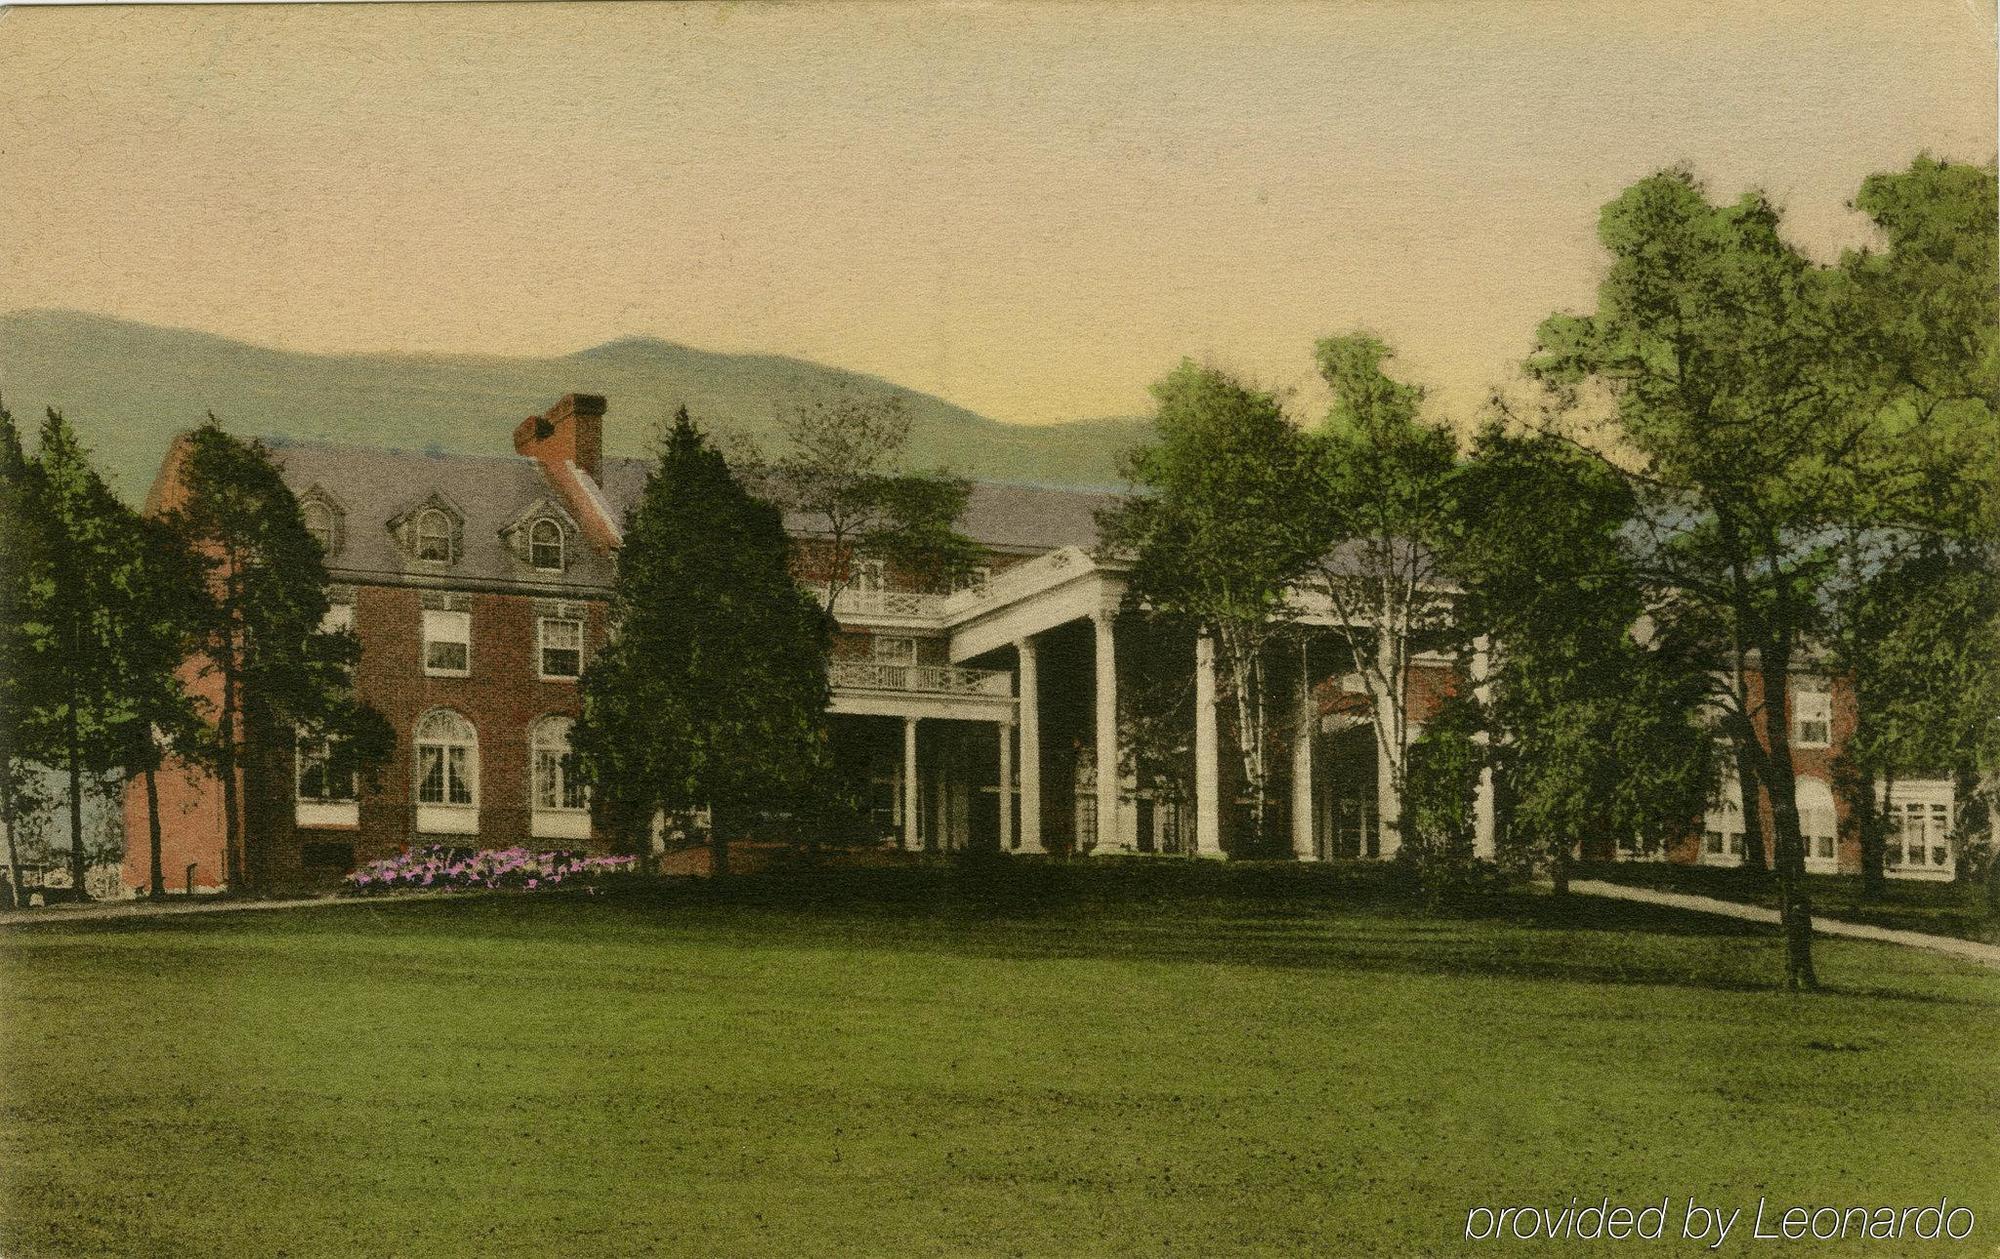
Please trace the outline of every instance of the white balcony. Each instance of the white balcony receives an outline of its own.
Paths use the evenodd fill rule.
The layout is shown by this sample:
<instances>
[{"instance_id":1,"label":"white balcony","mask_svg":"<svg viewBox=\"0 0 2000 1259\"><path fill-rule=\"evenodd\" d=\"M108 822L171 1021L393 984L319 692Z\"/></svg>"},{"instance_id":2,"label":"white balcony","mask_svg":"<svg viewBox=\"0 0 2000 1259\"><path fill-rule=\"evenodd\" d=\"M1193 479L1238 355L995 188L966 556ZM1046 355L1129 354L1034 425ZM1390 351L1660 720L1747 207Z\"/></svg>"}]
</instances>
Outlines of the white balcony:
<instances>
[{"instance_id":1,"label":"white balcony","mask_svg":"<svg viewBox=\"0 0 2000 1259\"><path fill-rule=\"evenodd\" d=\"M834 612L838 619L934 620L940 616L946 596L912 591L869 589L861 589L850 586L840 593ZM817 592L823 605L827 601L827 592L822 588Z\"/></svg>"},{"instance_id":2,"label":"white balcony","mask_svg":"<svg viewBox=\"0 0 2000 1259\"><path fill-rule=\"evenodd\" d=\"M968 668L948 665L919 665L864 661L834 661L830 667L830 680L834 689L1009 698L1012 693L1012 675L1005 671Z\"/></svg>"}]
</instances>

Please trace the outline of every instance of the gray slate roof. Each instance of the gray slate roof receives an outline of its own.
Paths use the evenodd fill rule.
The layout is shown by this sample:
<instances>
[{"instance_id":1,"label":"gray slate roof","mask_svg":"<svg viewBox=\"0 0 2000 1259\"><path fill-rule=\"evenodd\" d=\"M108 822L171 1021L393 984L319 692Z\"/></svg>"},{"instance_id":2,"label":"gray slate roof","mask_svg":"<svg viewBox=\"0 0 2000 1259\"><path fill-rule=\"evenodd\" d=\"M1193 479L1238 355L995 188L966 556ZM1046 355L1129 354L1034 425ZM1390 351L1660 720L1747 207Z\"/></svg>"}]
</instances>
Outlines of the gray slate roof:
<instances>
[{"instance_id":1,"label":"gray slate roof","mask_svg":"<svg viewBox=\"0 0 2000 1259\"><path fill-rule=\"evenodd\" d=\"M1067 546L1094 548L1098 536L1093 513L1116 504L1121 496L1113 493L1006 484L975 483L960 528L978 543L998 549L1051 550ZM604 460L604 487L607 500L621 517L638 501L649 465L643 459L613 458ZM812 518L795 514L787 518L787 528L797 535L815 531Z\"/></svg>"},{"instance_id":2,"label":"gray slate roof","mask_svg":"<svg viewBox=\"0 0 2000 1259\"><path fill-rule=\"evenodd\" d=\"M272 455L295 494L317 487L343 512L343 542L328 566L336 580L359 580L397 575L456 583L527 584L555 589L602 589L612 582L612 565L581 543L568 548L569 565L558 582L526 565L506 546L499 534L540 499L563 505L563 498L533 458L517 455L471 455L294 441L271 441ZM1118 502L1117 494L1001 484L975 484L961 528L978 542L997 549L1043 551L1069 546L1092 548L1098 537L1093 513ZM391 534L388 523L435 494L463 515L463 557L448 570L407 560ZM602 489L620 527L641 493L648 465L640 459L606 458ZM786 522L794 532L811 533L811 520L795 516Z\"/></svg>"},{"instance_id":3,"label":"gray slate roof","mask_svg":"<svg viewBox=\"0 0 2000 1259\"><path fill-rule=\"evenodd\" d=\"M273 457L295 494L317 485L343 512L343 539L328 568L336 581L404 574L444 582L527 584L554 589L602 589L611 585L612 564L578 540L566 548L566 571L556 580L524 563L506 545L499 534L541 499L563 506L561 496L534 459L517 455L464 455L316 443L271 443ZM389 522L435 494L463 514L462 557L448 568L408 560L389 531Z\"/></svg>"}]
</instances>

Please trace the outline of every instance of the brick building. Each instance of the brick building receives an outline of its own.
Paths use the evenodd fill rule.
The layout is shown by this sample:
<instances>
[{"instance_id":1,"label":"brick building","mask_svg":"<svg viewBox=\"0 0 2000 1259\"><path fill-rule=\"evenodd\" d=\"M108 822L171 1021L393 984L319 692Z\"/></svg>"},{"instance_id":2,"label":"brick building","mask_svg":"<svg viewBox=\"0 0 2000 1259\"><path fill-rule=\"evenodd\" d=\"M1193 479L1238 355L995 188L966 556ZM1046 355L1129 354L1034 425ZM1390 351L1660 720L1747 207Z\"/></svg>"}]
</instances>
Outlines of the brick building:
<instances>
[{"instance_id":1,"label":"brick building","mask_svg":"<svg viewBox=\"0 0 2000 1259\"><path fill-rule=\"evenodd\" d=\"M399 747L373 792L329 771L327 751L276 733L260 740L242 772L250 883L271 889L329 885L355 865L419 843L608 847L563 767L582 669L607 636L605 612L624 520L645 484L645 463L602 456L603 397L571 395L513 428L513 453L479 457L287 442L273 454L327 555L333 623L351 627L362 643L356 686L393 724ZM886 849L1249 854L1237 816L1237 777L1222 745L1213 652L1201 642L1161 645L1144 621L1120 614L1125 579L1118 565L1094 559L1095 513L1116 501L1110 494L979 484L959 525L984 549L984 568L955 590L923 589L868 561L833 606L839 626L831 669L835 743L868 786L868 817ZM1398 804L1336 650L1297 695L1314 733L1282 750L1279 827L1297 859L1393 856ZM1120 768L1119 691L1149 676L1192 691L1193 798L1178 800ZM161 776L165 866L170 886L214 889L225 879L220 793L213 779L174 770ZM1827 726L1824 750L1802 744L1801 773L1824 782L1852 714L1808 686L1798 702ZM1419 725L1460 679L1447 660L1416 658L1409 716ZM1725 807L1707 819L1706 835L1658 856L1727 861L1732 833ZM177 443L163 463L148 510L173 506L184 449ZM1494 851L1491 783L1481 788L1478 849ZM148 882L146 845L129 845L124 877L135 888ZM811 519L790 520L805 571L816 556ZM145 834L144 793L127 798L128 834ZM1309 613L1303 622L1336 637L1344 627ZM1932 824L1925 796L1918 828Z\"/></svg>"}]
</instances>

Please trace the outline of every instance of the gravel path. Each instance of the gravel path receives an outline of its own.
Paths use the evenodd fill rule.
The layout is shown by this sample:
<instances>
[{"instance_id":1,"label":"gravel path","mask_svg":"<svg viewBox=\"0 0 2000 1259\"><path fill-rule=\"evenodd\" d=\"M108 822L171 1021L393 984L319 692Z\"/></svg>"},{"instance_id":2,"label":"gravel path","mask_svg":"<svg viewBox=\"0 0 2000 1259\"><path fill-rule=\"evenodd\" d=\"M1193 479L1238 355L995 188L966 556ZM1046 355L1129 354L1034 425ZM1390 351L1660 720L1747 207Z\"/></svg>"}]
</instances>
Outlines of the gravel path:
<instances>
[{"instance_id":1,"label":"gravel path","mask_svg":"<svg viewBox=\"0 0 2000 1259\"><path fill-rule=\"evenodd\" d=\"M1941 953L2000 969L2000 946L1950 937L1827 919L1816 915L1812 923L1815 933L1884 942ZM1572 892L1663 906L1776 925L1780 920L1778 910L1702 896L1631 887L1597 880L1575 880L1570 885Z\"/></svg>"}]
</instances>

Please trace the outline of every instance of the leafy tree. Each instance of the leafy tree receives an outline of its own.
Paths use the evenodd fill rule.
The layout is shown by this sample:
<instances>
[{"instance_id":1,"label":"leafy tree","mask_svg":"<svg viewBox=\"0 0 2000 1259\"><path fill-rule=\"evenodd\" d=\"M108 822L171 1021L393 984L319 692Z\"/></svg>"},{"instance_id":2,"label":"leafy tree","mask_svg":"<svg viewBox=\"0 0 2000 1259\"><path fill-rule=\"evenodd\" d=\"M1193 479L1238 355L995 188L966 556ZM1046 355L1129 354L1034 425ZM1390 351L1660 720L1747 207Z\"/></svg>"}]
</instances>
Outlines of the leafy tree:
<instances>
[{"instance_id":1,"label":"leafy tree","mask_svg":"<svg viewBox=\"0 0 2000 1259\"><path fill-rule=\"evenodd\" d=\"M1495 422L1480 431L1458 485L1455 536L1447 549L1453 574L1463 586L1466 629L1490 640L1486 714L1507 807L1505 841L1509 849L1549 866L1559 892L1567 891L1569 858L1579 838L1594 834L1660 843L1686 829L1713 787L1713 738L1699 716L1708 684L1704 659L1658 634L1634 635L1646 623L1644 593L1628 556L1625 532L1635 505L1628 483L1595 460L1548 436L1514 433Z\"/></svg>"},{"instance_id":2,"label":"leafy tree","mask_svg":"<svg viewBox=\"0 0 2000 1259\"><path fill-rule=\"evenodd\" d=\"M1417 651L1441 646L1456 637L1455 595L1438 559L1452 523L1452 482L1460 465L1456 432L1447 424L1422 416L1423 389L1390 378L1382 366L1392 353L1381 340L1360 333L1322 339L1315 349L1320 372L1333 392L1333 404L1323 425L1311 435L1307 465L1313 491L1312 506L1299 516L1311 535L1309 581L1344 626L1353 666L1369 700L1369 716L1391 787L1390 800L1401 801L1408 784L1410 662ZM1387 806L1380 821L1385 831L1400 831L1400 821Z\"/></svg>"},{"instance_id":3,"label":"leafy tree","mask_svg":"<svg viewBox=\"0 0 2000 1259\"><path fill-rule=\"evenodd\" d=\"M811 521L820 535L811 561L824 583L830 612L855 577L861 559L880 559L928 584L942 584L969 571L979 558L975 543L955 528L970 496L970 481L944 472L910 472L901 466L912 423L900 396L846 391L816 396L793 405L783 417L784 453L769 468L749 457L757 489Z\"/></svg>"},{"instance_id":4,"label":"leafy tree","mask_svg":"<svg viewBox=\"0 0 2000 1259\"><path fill-rule=\"evenodd\" d=\"M24 707L23 736L28 759L61 766L66 777L70 841L69 860L76 897L87 898L83 811L87 782L120 764L126 711L108 610L115 600L115 581L126 565L131 515L93 468L88 454L59 411L48 410L32 477L32 523L36 538L25 589L25 651L17 681Z\"/></svg>"},{"instance_id":5,"label":"leafy tree","mask_svg":"<svg viewBox=\"0 0 2000 1259\"><path fill-rule=\"evenodd\" d=\"M1289 599L1291 583L1307 562L1304 537L1293 525L1309 511L1304 443L1273 395L1254 390L1219 370L1186 361L1152 387L1157 406L1155 441L1130 455L1126 473L1141 490L1099 517L1101 553L1129 557L1128 599L1134 606L1214 638L1220 682L1232 700L1234 735L1258 846L1268 839L1273 695L1267 673L1276 644L1290 635L1296 612Z\"/></svg>"},{"instance_id":6,"label":"leafy tree","mask_svg":"<svg viewBox=\"0 0 2000 1259\"><path fill-rule=\"evenodd\" d=\"M645 830L657 814L682 817L707 806L716 874L727 874L729 838L759 809L813 810L816 794L830 781L828 749L830 618L790 575L788 538L779 508L751 496L682 408L662 444L622 543L612 602L614 637L585 672L582 715L572 738L578 771L594 787L600 815L642 853L651 850Z\"/></svg>"},{"instance_id":7,"label":"leafy tree","mask_svg":"<svg viewBox=\"0 0 2000 1259\"><path fill-rule=\"evenodd\" d=\"M1738 750L1751 761L1772 811L1789 987L1816 986L1788 714L1792 669L1811 657L1841 539L1868 539L1929 523L1933 417L1885 405L1879 379L1867 370L1865 323L1835 271L1814 265L1781 237L1779 211L1757 192L1728 205L1712 205L1690 172L1675 168L1640 180L1604 209L1598 233L1612 260L1593 313L1545 320L1530 367L1570 409L1570 436L1628 479L1635 493L1637 562L1667 632L1712 634L1732 666L1716 690ZM1579 421L1593 396L1605 401L1609 424L1596 430ZM1758 695L1733 682L1752 658L1762 684ZM1746 816L1757 806L1746 791Z\"/></svg>"},{"instance_id":8,"label":"leafy tree","mask_svg":"<svg viewBox=\"0 0 2000 1259\"><path fill-rule=\"evenodd\" d=\"M225 877L233 889L257 882L261 876L246 841L238 777L253 770L251 747L283 745L298 730L338 740L350 765L376 767L393 752L394 735L385 719L354 696L350 682L359 644L351 633L322 629L329 607L324 552L305 526L297 501L261 443L233 438L213 418L188 436L180 470L181 500L166 514L169 526L197 560L204 592L194 639L198 677L214 683L210 758L221 782L225 819Z\"/></svg>"},{"instance_id":9,"label":"leafy tree","mask_svg":"<svg viewBox=\"0 0 2000 1259\"><path fill-rule=\"evenodd\" d=\"M1404 835L1395 859L1412 869L1432 909L1463 882L1472 869L1476 821L1476 792L1488 758L1479 738L1485 722L1478 703L1468 695L1449 696L1407 751L1406 795L1403 800Z\"/></svg>"}]
</instances>

